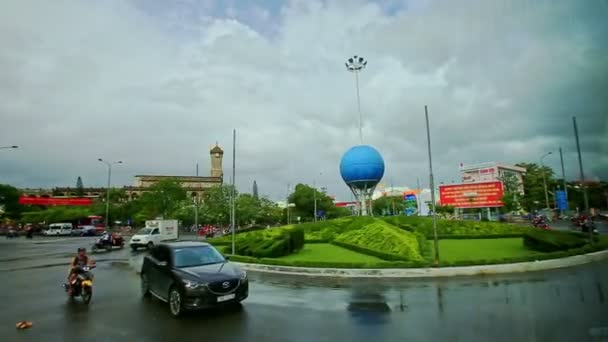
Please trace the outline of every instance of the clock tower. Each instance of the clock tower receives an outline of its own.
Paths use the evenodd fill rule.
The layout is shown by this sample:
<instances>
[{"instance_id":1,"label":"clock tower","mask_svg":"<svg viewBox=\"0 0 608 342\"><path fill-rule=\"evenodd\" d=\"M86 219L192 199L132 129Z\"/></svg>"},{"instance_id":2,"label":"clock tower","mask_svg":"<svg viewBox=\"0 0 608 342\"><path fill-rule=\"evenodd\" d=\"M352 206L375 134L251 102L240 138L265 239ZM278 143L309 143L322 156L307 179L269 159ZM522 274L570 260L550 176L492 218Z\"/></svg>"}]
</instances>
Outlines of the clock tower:
<instances>
[{"instance_id":1,"label":"clock tower","mask_svg":"<svg viewBox=\"0 0 608 342\"><path fill-rule=\"evenodd\" d=\"M210 149L211 165L211 177L223 177L223 171L222 164L223 156L224 152L216 142L216 145Z\"/></svg>"}]
</instances>

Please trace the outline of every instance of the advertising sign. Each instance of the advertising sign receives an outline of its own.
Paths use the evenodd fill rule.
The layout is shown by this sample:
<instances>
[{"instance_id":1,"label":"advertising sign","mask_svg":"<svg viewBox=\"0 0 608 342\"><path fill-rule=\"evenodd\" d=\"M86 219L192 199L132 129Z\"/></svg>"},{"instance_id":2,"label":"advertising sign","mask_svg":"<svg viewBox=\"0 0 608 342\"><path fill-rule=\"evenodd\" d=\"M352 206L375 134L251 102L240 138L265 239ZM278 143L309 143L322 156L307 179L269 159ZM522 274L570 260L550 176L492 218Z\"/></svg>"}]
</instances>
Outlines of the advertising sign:
<instances>
[{"instance_id":1,"label":"advertising sign","mask_svg":"<svg viewBox=\"0 0 608 342\"><path fill-rule=\"evenodd\" d=\"M442 185L439 187L440 193L440 201L441 205L446 205L453 206L457 208L473 208L496 207L502 207L503 186L501 181L494 182L486 182L452 185Z\"/></svg>"},{"instance_id":2,"label":"advertising sign","mask_svg":"<svg viewBox=\"0 0 608 342\"><path fill-rule=\"evenodd\" d=\"M555 193L557 205L557 208L561 210L567 210L567 200L565 191L561 190L557 190Z\"/></svg>"},{"instance_id":3,"label":"advertising sign","mask_svg":"<svg viewBox=\"0 0 608 342\"><path fill-rule=\"evenodd\" d=\"M24 205L35 205L50 206L54 205L67 206L88 206L92 205L92 199L88 198L55 198L51 197L47 198L39 197L34 197L20 196L18 203Z\"/></svg>"}]
</instances>

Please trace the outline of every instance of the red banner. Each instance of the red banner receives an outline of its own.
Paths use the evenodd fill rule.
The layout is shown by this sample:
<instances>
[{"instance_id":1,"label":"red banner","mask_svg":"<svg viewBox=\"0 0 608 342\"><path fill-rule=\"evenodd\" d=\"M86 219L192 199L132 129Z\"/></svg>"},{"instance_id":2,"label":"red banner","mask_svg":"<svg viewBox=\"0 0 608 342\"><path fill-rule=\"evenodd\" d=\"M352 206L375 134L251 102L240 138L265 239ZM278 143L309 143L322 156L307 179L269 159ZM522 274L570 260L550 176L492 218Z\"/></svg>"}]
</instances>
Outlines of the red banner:
<instances>
[{"instance_id":1,"label":"red banner","mask_svg":"<svg viewBox=\"0 0 608 342\"><path fill-rule=\"evenodd\" d=\"M88 198L57 198L33 197L21 196L19 199L19 203L23 205L36 205L49 206L53 205L70 206L88 206L92 205L92 199Z\"/></svg>"},{"instance_id":2,"label":"red banner","mask_svg":"<svg viewBox=\"0 0 608 342\"><path fill-rule=\"evenodd\" d=\"M457 208L472 208L495 207L502 207L503 186L501 181L494 182L486 182L452 185L442 185L439 187L440 193L440 202L443 206L447 205L456 207Z\"/></svg>"}]
</instances>

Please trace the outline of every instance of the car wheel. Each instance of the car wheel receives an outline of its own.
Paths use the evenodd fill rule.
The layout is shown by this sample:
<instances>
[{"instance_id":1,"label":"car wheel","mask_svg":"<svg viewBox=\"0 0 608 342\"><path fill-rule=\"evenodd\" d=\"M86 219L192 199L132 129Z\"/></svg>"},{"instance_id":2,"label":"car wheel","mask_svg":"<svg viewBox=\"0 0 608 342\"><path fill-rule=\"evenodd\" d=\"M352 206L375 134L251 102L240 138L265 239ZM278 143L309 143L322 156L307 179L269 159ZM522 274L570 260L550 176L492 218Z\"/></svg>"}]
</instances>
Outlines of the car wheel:
<instances>
[{"instance_id":1,"label":"car wheel","mask_svg":"<svg viewBox=\"0 0 608 342\"><path fill-rule=\"evenodd\" d=\"M174 286L172 286L169 292L169 305L170 313L175 317L179 317L183 312L183 301L182 295L178 289Z\"/></svg>"},{"instance_id":2,"label":"car wheel","mask_svg":"<svg viewBox=\"0 0 608 342\"><path fill-rule=\"evenodd\" d=\"M146 298L150 297L149 284L149 280L147 274L143 273L141 275L141 290L142 296Z\"/></svg>"},{"instance_id":3,"label":"car wheel","mask_svg":"<svg viewBox=\"0 0 608 342\"><path fill-rule=\"evenodd\" d=\"M154 243L152 242L148 242L147 247L148 249L152 249L154 247Z\"/></svg>"}]
</instances>

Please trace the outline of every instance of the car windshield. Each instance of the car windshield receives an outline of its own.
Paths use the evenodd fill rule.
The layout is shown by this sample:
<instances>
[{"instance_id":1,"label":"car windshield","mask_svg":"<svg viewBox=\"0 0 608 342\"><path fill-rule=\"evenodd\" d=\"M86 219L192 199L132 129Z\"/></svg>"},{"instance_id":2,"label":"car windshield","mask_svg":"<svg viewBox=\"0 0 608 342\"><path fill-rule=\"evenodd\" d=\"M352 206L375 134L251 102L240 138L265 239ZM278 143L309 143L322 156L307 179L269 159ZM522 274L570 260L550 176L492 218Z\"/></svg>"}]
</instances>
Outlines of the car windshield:
<instances>
[{"instance_id":1,"label":"car windshield","mask_svg":"<svg viewBox=\"0 0 608 342\"><path fill-rule=\"evenodd\" d=\"M203 246L201 247L191 247L176 249L174 251L174 266L179 268L192 267L213 264L221 263L225 262L225 258L214 248L210 246Z\"/></svg>"},{"instance_id":2,"label":"car windshield","mask_svg":"<svg viewBox=\"0 0 608 342\"><path fill-rule=\"evenodd\" d=\"M147 235L152 234L150 233L154 230L151 228L142 228L139 232L139 234L143 235Z\"/></svg>"}]
</instances>

